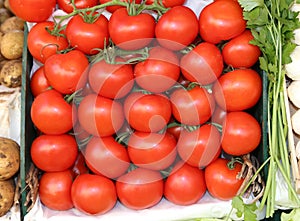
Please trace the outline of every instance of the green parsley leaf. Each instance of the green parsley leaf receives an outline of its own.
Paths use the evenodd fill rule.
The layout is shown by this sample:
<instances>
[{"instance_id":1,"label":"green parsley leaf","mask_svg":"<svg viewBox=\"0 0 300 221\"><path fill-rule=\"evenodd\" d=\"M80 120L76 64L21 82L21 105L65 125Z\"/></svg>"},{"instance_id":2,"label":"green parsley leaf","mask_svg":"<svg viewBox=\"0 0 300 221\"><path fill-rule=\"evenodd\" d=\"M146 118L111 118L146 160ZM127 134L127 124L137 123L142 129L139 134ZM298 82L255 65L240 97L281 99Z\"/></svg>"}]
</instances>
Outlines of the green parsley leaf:
<instances>
[{"instance_id":1,"label":"green parsley leaf","mask_svg":"<svg viewBox=\"0 0 300 221\"><path fill-rule=\"evenodd\" d=\"M245 12L246 11L250 11L257 7L261 7L264 6L264 0L238 0L239 4L241 5Z\"/></svg>"}]
</instances>

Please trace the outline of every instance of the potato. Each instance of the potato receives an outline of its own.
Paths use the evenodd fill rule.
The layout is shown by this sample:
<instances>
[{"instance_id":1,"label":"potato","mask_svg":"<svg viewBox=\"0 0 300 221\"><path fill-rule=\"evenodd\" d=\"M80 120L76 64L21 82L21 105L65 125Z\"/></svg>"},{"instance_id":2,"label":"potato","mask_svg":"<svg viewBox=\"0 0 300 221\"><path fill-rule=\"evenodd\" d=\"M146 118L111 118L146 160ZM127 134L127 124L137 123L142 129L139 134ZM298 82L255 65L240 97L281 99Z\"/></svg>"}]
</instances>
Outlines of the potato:
<instances>
[{"instance_id":1,"label":"potato","mask_svg":"<svg viewBox=\"0 0 300 221\"><path fill-rule=\"evenodd\" d=\"M18 143L11 139L10 138L0 137L0 180L6 180L11 178L19 171L20 163L20 148L18 144Z\"/></svg>"},{"instance_id":2,"label":"potato","mask_svg":"<svg viewBox=\"0 0 300 221\"><path fill-rule=\"evenodd\" d=\"M0 181L0 217L5 215L10 209L12 206L14 202L15 188L15 184L13 179L9 179L9 180Z\"/></svg>"},{"instance_id":3,"label":"potato","mask_svg":"<svg viewBox=\"0 0 300 221\"><path fill-rule=\"evenodd\" d=\"M6 62L4 62L0 72L0 82L1 84L7 86L5 87L15 88L21 86L22 68L22 61L20 60L9 60Z\"/></svg>"},{"instance_id":4,"label":"potato","mask_svg":"<svg viewBox=\"0 0 300 221\"><path fill-rule=\"evenodd\" d=\"M12 59L17 59L22 57L24 42L24 31L14 30L9 32L8 32L3 35L0 44L0 51L3 56L7 59L11 60Z\"/></svg>"},{"instance_id":5,"label":"potato","mask_svg":"<svg viewBox=\"0 0 300 221\"><path fill-rule=\"evenodd\" d=\"M14 16L7 18L2 24L1 22L0 31L4 33L6 33L15 30L19 30L23 31L24 29L25 21L20 18L16 16Z\"/></svg>"},{"instance_id":6,"label":"potato","mask_svg":"<svg viewBox=\"0 0 300 221\"><path fill-rule=\"evenodd\" d=\"M9 0L4 0L3 5L3 6L11 11L9 3Z\"/></svg>"},{"instance_id":7,"label":"potato","mask_svg":"<svg viewBox=\"0 0 300 221\"><path fill-rule=\"evenodd\" d=\"M8 9L4 8L0 8L0 24L1 24L9 18L13 16L12 14Z\"/></svg>"}]
</instances>

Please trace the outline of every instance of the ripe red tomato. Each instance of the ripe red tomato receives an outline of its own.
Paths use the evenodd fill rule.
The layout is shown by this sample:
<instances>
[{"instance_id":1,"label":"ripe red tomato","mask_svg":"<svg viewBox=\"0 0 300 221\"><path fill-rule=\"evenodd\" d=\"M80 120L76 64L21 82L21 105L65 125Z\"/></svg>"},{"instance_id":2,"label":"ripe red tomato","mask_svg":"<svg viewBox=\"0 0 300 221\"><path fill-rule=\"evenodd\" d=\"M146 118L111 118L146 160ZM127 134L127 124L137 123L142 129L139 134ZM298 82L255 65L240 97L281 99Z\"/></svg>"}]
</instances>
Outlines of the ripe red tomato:
<instances>
[{"instance_id":1,"label":"ripe red tomato","mask_svg":"<svg viewBox=\"0 0 300 221\"><path fill-rule=\"evenodd\" d=\"M46 21L50 16L53 12L56 6L56 0L9 0L9 6L13 13L20 18L28 22L39 22Z\"/></svg>"},{"instance_id":2,"label":"ripe red tomato","mask_svg":"<svg viewBox=\"0 0 300 221\"><path fill-rule=\"evenodd\" d=\"M162 0L162 4L167 8L172 7L183 5L186 1L187 0ZM149 5L154 3L154 0L146 0L146 4L148 4Z\"/></svg>"},{"instance_id":3,"label":"ripe red tomato","mask_svg":"<svg viewBox=\"0 0 300 221\"><path fill-rule=\"evenodd\" d=\"M259 100L261 96L262 92L262 80L259 74L255 71L251 69L237 69L227 73L223 75L214 83L213 88L213 94L216 101L219 106L223 109L229 111L240 111L248 109L253 107Z\"/></svg>"},{"instance_id":4,"label":"ripe red tomato","mask_svg":"<svg viewBox=\"0 0 300 221\"><path fill-rule=\"evenodd\" d=\"M257 46L250 43L250 41L254 39L254 38L250 30L247 29L241 34L233 38L225 44L223 48L222 49L222 54L224 61L226 64L231 66L234 68L249 68L253 66L258 60L261 53L260 48Z\"/></svg>"},{"instance_id":5,"label":"ripe red tomato","mask_svg":"<svg viewBox=\"0 0 300 221\"><path fill-rule=\"evenodd\" d=\"M125 100L124 105L124 109L125 117L128 122L130 126L136 130L144 132L157 132L161 130L166 126L170 119L172 113L170 101L165 96L158 94L145 94L138 92L134 92L129 95Z\"/></svg>"},{"instance_id":6,"label":"ripe red tomato","mask_svg":"<svg viewBox=\"0 0 300 221\"><path fill-rule=\"evenodd\" d=\"M166 48L173 50L180 50L188 46L194 41L198 34L199 30L198 19L195 13L190 8L181 5L173 7L161 16L158 21L155 28L155 35L160 45Z\"/></svg>"},{"instance_id":7,"label":"ripe red tomato","mask_svg":"<svg viewBox=\"0 0 300 221\"><path fill-rule=\"evenodd\" d=\"M211 118L211 121L214 123L216 123L220 125L221 126L222 126L227 114L227 111L223 109L218 105L216 105L215 109Z\"/></svg>"},{"instance_id":8,"label":"ripe red tomato","mask_svg":"<svg viewBox=\"0 0 300 221\"><path fill-rule=\"evenodd\" d=\"M66 102L61 94L55 90L47 90L36 97L33 101L31 108L31 117L32 121L39 131L40 130L43 134L56 135L63 134L68 132L72 129L73 125L73 114L75 114L70 104Z\"/></svg>"},{"instance_id":9,"label":"ripe red tomato","mask_svg":"<svg viewBox=\"0 0 300 221\"><path fill-rule=\"evenodd\" d=\"M66 32L66 36L71 46L81 51L87 55L93 55L99 52L99 49L102 49L109 44L108 20L105 16L97 12L92 15L98 18L90 22L91 19L85 19L82 15L78 14L72 17L67 24L65 32Z\"/></svg>"},{"instance_id":10,"label":"ripe red tomato","mask_svg":"<svg viewBox=\"0 0 300 221\"><path fill-rule=\"evenodd\" d=\"M134 68L135 82L142 88L151 92L156 93L160 93L165 91L171 88L177 81L180 75L179 59L177 55L173 51L166 49L162 47L154 47L150 49L148 58L144 61L137 63Z\"/></svg>"},{"instance_id":11,"label":"ripe red tomato","mask_svg":"<svg viewBox=\"0 0 300 221\"><path fill-rule=\"evenodd\" d=\"M261 127L257 120L253 116L246 112L242 111L235 111L228 113L224 122L222 132L223 130L222 139L222 149L228 154L236 156L247 154L251 152L258 147L261 139Z\"/></svg>"},{"instance_id":12,"label":"ripe red tomato","mask_svg":"<svg viewBox=\"0 0 300 221\"><path fill-rule=\"evenodd\" d=\"M155 133L147 133L135 131L134 133L130 135L128 142L128 146L127 148L130 159L134 164L140 167L155 170L161 170L165 169L171 165L174 161L177 155L176 146L176 141L175 137L167 132L163 134Z\"/></svg>"},{"instance_id":13,"label":"ripe red tomato","mask_svg":"<svg viewBox=\"0 0 300 221\"><path fill-rule=\"evenodd\" d=\"M231 200L237 193L244 180L245 179L237 179L237 174L241 171L242 165L239 163L235 163L233 167L234 168L229 168L228 164L230 161L226 159L220 158L218 158L210 164L205 168L205 180L207 187L208 192L214 197L221 200Z\"/></svg>"},{"instance_id":14,"label":"ripe red tomato","mask_svg":"<svg viewBox=\"0 0 300 221\"><path fill-rule=\"evenodd\" d=\"M204 124L199 128L191 132L187 131L188 130L183 130L178 140L177 145L177 150L182 160L188 164L195 167L199 168L203 168L205 167L214 160L221 154L221 134L215 126L208 124Z\"/></svg>"},{"instance_id":15,"label":"ripe red tomato","mask_svg":"<svg viewBox=\"0 0 300 221\"><path fill-rule=\"evenodd\" d=\"M54 34L52 34L55 25L54 22L50 21L46 21L37 23L35 23L28 33L27 42L27 46L30 53L35 59L43 64L44 64L47 59L48 58L52 55L57 54L59 51L67 49L69 45L67 39L61 35L57 36ZM57 34L63 34L63 32L62 31Z\"/></svg>"},{"instance_id":16,"label":"ripe red tomato","mask_svg":"<svg viewBox=\"0 0 300 221\"><path fill-rule=\"evenodd\" d=\"M170 125L174 122L171 121L168 125L167 130L168 133L172 134L175 138L177 140L178 140L181 134L184 129L181 125L176 125L172 126Z\"/></svg>"},{"instance_id":17,"label":"ripe red tomato","mask_svg":"<svg viewBox=\"0 0 300 221\"><path fill-rule=\"evenodd\" d=\"M196 167L191 166L182 162L178 162L174 167L165 182L164 195L166 199L175 204L184 206L193 204L199 201L204 195L206 191L206 186L204 174L204 171Z\"/></svg>"},{"instance_id":18,"label":"ripe red tomato","mask_svg":"<svg viewBox=\"0 0 300 221\"><path fill-rule=\"evenodd\" d=\"M44 67L42 66L35 71L34 72L31 77L30 82L30 87L32 95L35 97L41 93L47 90L51 89L51 86L48 81L46 77L45 76L44 71Z\"/></svg>"},{"instance_id":19,"label":"ripe red tomato","mask_svg":"<svg viewBox=\"0 0 300 221\"><path fill-rule=\"evenodd\" d=\"M95 136L101 136L99 137L109 136L114 134L122 127L124 120L124 116L123 109L120 103L116 101L94 94L89 94L83 98L78 107L78 119L81 126L84 130L91 134Z\"/></svg>"},{"instance_id":20,"label":"ripe red tomato","mask_svg":"<svg viewBox=\"0 0 300 221\"><path fill-rule=\"evenodd\" d=\"M109 33L112 41L119 47L126 50L134 50L139 49L144 47L150 43L154 37L155 33L155 27L156 23L154 17L147 13L141 13L137 15L129 15L126 8L120 8L113 12L109 20Z\"/></svg>"},{"instance_id":21,"label":"ripe red tomato","mask_svg":"<svg viewBox=\"0 0 300 221\"><path fill-rule=\"evenodd\" d=\"M243 32L246 28L246 21L243 17L243 10L237 1L219 0L211 3L204 7L199 16L199 31L201 38L205 41L215 44L219 43L223 40L228 40L237 36Z\"/></svg>"},{"instance_id":22,"label":"ripe red tomato","mask_svg":"<svg viewBox=\"0 0 300 221\"><path fill-rule=\"evenodd\" d=\"M138 210L149 208L159 203L162 198L164 185L163 179L160 172L143 168L137 168L123 175L117 179L116 184L116 188L118 197L121 203L125 206L131 209Z\"/></svg>"},{"instance_id":23,"label":"ripe red tomato","mask_svg":"<svg viewBox=\"0 0 300 221\"><path fill-rule=\"evenodd\" d=\"M89 142L83 152L86 162L88 166L94 173L105 176L109 178L116 178L120 176L126 172L130 164L129 157L126 148L115 140L111 135L107 137L93 137Z\"/></svg>"},{"instance_id":24,"label":"ripe red tomato","mask_svg":"<svg viewBox=\"0 0 300 221\"><path fill-rule=\"evenodd\" d=\"M112 6L108 6L104 8L109 12L112 13L118 9L124 7L119 5L118 5L114 5ZM143 1L141 0L121 0L121 2L131 2L129 3L136 2L134 3L139 4ZM101 4L103 4L113 1L111 0L99 0L100 5Z\"/></svg>"},{"instance_id":25,"label":"ripe red tomato","mask_svg":"<svg viewBox=\"0 0 300 221\"><path fill-rule=\"evenodd\" d=\"M217 80L217 79L222 73L224 67L223 58L221 52L217 46L208 42L202 42L196 46L193 50L186 54L181 58L180 64L182 73L184 77L188 80L192 82L197 82L203 85L207 85L212 83Z\"/></svg>"},{"instance_id":26,"label":"ripe red tomato","mask_svg":"<svg viewBox=\"0 0 300 221\"><path fill-rule=\"evenodd\" d=\"M54 172L63 171L68 169L72 167L76 160L78 152L77 142L73 136L68 134L64 134L60 135L41 135L34 139L32 143L30 151L32 160L35 165L40 169L47 172Z\"/></svg>"},{"instance_id":27,"label":"ripe red tomato","mask_svg":"<svg viewBox=\"0 0 300 221\"><path fill-rule=\"evenodd\" d=\"M98 0L75 0L74 3L77 9L81 9L88 8L95 6L98 4ZM58 7L62 10L67 13L69 13L73 12L74 9L72 4L70 0L57 0Z\"/></svg>"},{"instance_id":28,"label":"ripe red tomato","mask_svg":"<svg viewBox=\"0 0 300 221\"><path fill-rule=\"evenodd\" d=\"M134 83L134 79L133 68L131 64L109 64L104 60L95 63L91 65L88 75L89 84L93 91L99 95L109 98L114 99L118 99L123 97L129 93L132 88Z\"/></svg>"},{"instance_id":29,"label":"ripe red tomato","mask_svg":"<svg viewBox=\"0 0 300 221\"><path fill-rule=\"evenodd\" d=\"M84 53L78 50L73 50L63 54L55 54L50 57L45 61L44 68L45 75L49 82L52 87L58 91L63 94L72 94L77 90L85 86L87 79L87 75L86 70L89 65L89 62L87 58Z\"/></svg>"},{"instance_id":30,"label":"ripe red tomato","mask_svg":"<svg viewBox=\"0 0 300 221\"><path fill-rule=\"evenodd\" d=\"M200 87L200 86L196 86L189 90L181 89L177 89L171 94L170 99L172 106L172 114L175 119L183 124L190 125L197 125L205 123L211 117L215 107L215 101L212 94L208 93L206 89Z\"/></svg>"},{"instance_id":31,"label":"ripe red tomato","mask_svg":"<svg viewBox=\"0 0 300 221\"><path fill-rule=\"evenodd\" d=\"M106 213L112 209L115 205L117 201L117 197L115 185L114 185L113 181L103 176L91 174L81 174L75 179L71 188L71 192L72 200L76 209L87 214L98 215Z\"/></svg>"},{"instance_id":32,"label":"ripe red tomato","mask_svg":"<svg viewBox=\"0 0 300 221\"><path fill-rule=\"evenodd\" d=\"M73 176L75 179L78 175L82 174L86 174L89 173L89 170L85 162L85 159L83 154L81 153L83 152L78 152L78 154L74 164L73 165L71 169L72 171Z\"/></svg>"},{"instance_id":33,"label":"ripe red tomato","mask_svg":"<svg viewBox=\"0 0 300 221\"><path fill-rule=\"evenodd\" d=\"M68 210L72 208L73 208L73 203L71 197L71 188L73 180L72 173L69 169L64 171L54 172L47 172L42 175L39 180L39 197L42 203L47 207L53 210L63 211L64 210Z\"/></svg>"}]
</instances>

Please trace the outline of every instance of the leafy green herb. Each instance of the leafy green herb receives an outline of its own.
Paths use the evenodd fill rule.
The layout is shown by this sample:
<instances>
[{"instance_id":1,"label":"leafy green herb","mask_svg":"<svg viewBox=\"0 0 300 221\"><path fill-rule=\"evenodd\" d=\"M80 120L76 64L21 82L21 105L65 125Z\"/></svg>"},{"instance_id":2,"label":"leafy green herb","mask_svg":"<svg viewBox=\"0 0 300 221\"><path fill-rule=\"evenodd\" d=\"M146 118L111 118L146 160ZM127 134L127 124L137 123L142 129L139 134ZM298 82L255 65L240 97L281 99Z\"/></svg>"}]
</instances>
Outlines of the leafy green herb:
<instances>
[{"instance_id":1,"label":"leafy green herb","mask_svg":"<svg viewBox=\"0 0 300 221\"><path fill-rule=\"evenodd\" d=\"M281 172L288 186L290 199L298 205L300 205L300 201L294 188L291 182L290 166L291 167L288 151L287 140L287 123L283 89L285 81L285 74L284 65L291 62L290 54L294 50L295 45L292 41L294 37L293 31L300 27L299 21L297 17L298 13L290 10L294 0L238 0L243 9L244 18L247 22L247 26L251 31L254 37L251 43L258 46L261 50L262 54L260 58L260 67L268 77L268 91L269 95L268 104L268 128L269 132L268 137L270 160L268 167L268 174L265 191L261 201L260 210L266 205L266 217L272 217L275 210L275 200L276 184L275 175L278 170ZM244 208L244 215L249 212L247 207L247 212Z\"/></svg>"},{"instance_id":2,"label":"leafy green herb","mask_svg":"<svg viewBox=\"0 0 300 221\"><path fill-rule=\"evenodd\" d=\"M255 202L248 204L244 203L244 202L241 196L235 196L232 200L232 207L236 209L237 210L236 214L238 218L242 218L242 216L244 216L243 218L245 221L249 221L256 220L257 218L256 212L257 208L257 206Z\"/></svg>"}]
</instances>

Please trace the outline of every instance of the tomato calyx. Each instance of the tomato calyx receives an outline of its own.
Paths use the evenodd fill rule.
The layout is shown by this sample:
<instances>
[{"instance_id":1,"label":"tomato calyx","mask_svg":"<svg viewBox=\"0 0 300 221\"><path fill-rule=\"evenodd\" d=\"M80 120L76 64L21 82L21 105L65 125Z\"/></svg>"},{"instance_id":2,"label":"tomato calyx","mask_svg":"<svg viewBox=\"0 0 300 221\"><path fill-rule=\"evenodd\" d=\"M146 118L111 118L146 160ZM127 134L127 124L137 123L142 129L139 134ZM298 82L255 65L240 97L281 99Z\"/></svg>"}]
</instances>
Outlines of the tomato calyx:
<instances>
[{"instance_id":1,"label":"tomato calyx","mask_svg":"<svg viewBox=\"0 0 300 221\"><path fill-rule=\"evenodd\" d=\"M244 162L243 161L241 157L232 157L227 164L228 169L231 170L235 169L236 165L236 163L239 163L243 165Z\"/></svg>"}]
</instances>

